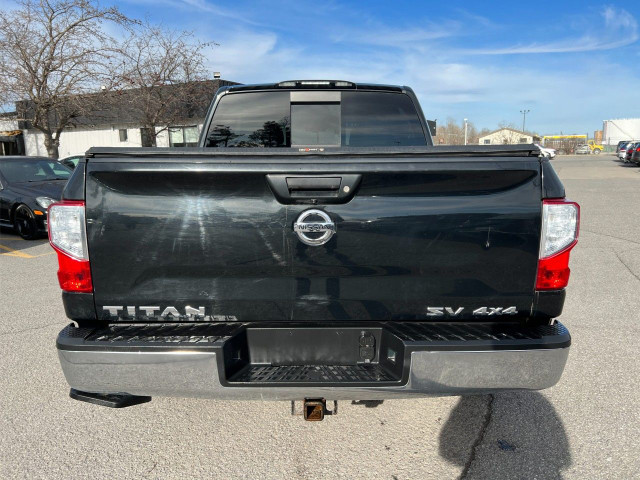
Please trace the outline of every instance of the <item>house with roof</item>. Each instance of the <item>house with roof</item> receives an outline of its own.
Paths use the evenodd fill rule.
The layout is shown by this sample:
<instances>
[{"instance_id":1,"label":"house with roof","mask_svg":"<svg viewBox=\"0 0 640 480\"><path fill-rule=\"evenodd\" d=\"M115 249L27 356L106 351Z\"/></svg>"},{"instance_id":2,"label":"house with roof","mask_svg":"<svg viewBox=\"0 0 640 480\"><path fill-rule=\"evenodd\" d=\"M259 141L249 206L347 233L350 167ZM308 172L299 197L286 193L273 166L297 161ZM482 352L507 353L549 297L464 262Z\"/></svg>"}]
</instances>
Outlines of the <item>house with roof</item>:
<instances>
[{"instance_id":1,"label":"house with roof","mask_svg":"<svg viewBox=\"0 0 640 480\"><path fill-rule=\"evenodd\" d=\"M504 127L491 132L479 138L479 144L484 145L520 144L540 143L541 138L540 136L527 132L520 131L509 127Z\"/></svg>"},{"instance_id":2,"label":"house with roof","mask_svg":"<svg viewBox=\"0 0 640 480\"><path fill-rule=\"evenodd\" d=\"M5 155L24 155L25 151L23 133L19 128L19 124L16 112L0 113L0 156Z\"/></svg>"},{"instance_id":3,"label":"house with roof","mask_svg":"<svg viewBox=\"0 0 640 480\"><path fill-rule=\"evenodd\" d=\"M81 116L74 118L72 124L64 129L60 137L59 154L60 158L81 154L93 146L126 147L156 146L161 147L185 147L196 146L209 106L218 88L238 83L219 79L198 82L195 94L187 101L173 95L167 95L168 89L180 88L180 85L166 85L159 87L159 98L177 98L172 104L166 105L172 112L165 117L173 119L171 124L156 127L156 135L151 135L141 120L141 113L145 108L142 102L148 101L143 92L137 89L95 93L87 96L74 98L73 101L83 101L92 102L91 107ZM31 118L29 101L16 102L16 111L10 118L0 119L0 140L6 154L20 154L32 156L47 156L43 133L36 129L27 119Z\"/></svg>"}]
</instances>

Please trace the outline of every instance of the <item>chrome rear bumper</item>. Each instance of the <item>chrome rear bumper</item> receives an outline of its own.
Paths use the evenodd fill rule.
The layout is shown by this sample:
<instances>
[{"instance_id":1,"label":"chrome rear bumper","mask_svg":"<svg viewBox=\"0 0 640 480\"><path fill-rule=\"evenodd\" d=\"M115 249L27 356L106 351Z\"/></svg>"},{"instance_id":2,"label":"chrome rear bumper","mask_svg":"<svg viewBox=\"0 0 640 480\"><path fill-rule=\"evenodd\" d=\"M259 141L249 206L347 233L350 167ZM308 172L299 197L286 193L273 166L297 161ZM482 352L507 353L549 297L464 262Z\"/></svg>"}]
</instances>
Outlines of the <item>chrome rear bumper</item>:
<instances>
[{"instance_id":1,"label":"chrome rear bumper","mask_svg":"<svg viewBox=\"0 0 640 480\"><path fill-rule=\"evenodd\" d=\"M238 335L244 338L250 325L240 326L227 337L209 336L210 342L171 340L177 336L157 337L143 346L140 334L132 339L116 332L107 340L85 330L68 327L58 337L58 354L67 381L74 390L99 393L125 393L133 395L191 397L250 400L299 400L306 397L321 397L333 400L372 400L418 396L436 396L484 393L518 389L539 390L553 386L560 378L568 356L570 340L567 330L561 325L543 327L537 338L507 339L502 333L491 330L492 340L452 340L419 341L414 333L410 341L399 333L396 325L378 324L381 333L387 331L404 342L403 365L395 370L397 377L392 372L394 366L375 368L373 363L356 366L323 367L319 365L266 367L272 369L287 369L288 374L260 381L260 375L239 377L224 359L234 354L228 346ZM298 368L310 373L321 372L327 368L348 374L330 378L321 375L307 380L290 380ZM366 365L388 373L386 377L371 376L361 379L348 376L351 368L355 372ZM387 333L379 337L377 358L384 359ZM251 368L260 371L265 367L246 364L237 370ZM536 336L530 332L522 337ZM251 356L251 345L246 352ZM233 380L244 377L246 381Z\"/></svg>"}]
</instances>

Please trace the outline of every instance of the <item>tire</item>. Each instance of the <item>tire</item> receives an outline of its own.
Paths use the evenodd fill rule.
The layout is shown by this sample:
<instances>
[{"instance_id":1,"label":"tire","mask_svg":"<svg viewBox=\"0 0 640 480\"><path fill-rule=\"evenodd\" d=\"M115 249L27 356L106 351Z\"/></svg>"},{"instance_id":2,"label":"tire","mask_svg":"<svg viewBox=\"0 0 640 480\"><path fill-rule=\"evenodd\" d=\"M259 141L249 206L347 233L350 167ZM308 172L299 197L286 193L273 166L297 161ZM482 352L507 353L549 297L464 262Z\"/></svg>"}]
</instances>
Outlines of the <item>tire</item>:
<instances>
[{"instance_id":1,"label":"tire","mask_svg":"<svg viewBox=\"0 0 640 480\"><path fill-rule=\"evenodd\" d=\"M594 149L593 152L595 154L600 154L601 152L601 150L599 149Z\"/></svg>"},{"instance_id":2,"label":"tire","mask_svg":"<svg viewBox=\"0 0 640 480\"><path fill-rule=\"evenodd\" d=\"M31 209L23 204L17 207L14 214L14 229L24 240L32 240L38 238L38 229L36 223L35 216Z\"/></svg>"}]
</instances>

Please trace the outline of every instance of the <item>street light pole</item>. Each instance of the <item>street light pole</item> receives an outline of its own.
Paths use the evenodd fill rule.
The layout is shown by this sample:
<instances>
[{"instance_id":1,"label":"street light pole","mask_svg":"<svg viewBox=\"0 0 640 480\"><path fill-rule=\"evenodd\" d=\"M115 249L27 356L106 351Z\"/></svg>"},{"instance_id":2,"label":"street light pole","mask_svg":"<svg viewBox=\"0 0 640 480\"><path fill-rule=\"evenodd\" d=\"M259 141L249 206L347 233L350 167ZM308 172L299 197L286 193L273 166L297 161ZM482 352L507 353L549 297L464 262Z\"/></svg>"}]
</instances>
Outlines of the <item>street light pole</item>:
<instances>
[{"instance_id":1,"label":"street light pole","mask_svg":"<svg viewBox=\"0 0 640 480\"><path fill-rule=\"evenodd\" d=\"M464 118L464 145L467 145L467 118Z\"/></svg>"},{"instance_id":2,"label":"street light pole","mask_svg":"<svg viewBox=\"0 0 640 480\"><path fill-rule=\"evenodd\" d=\"M525 126L526 114L530 112L530 110L526 109L524 110L520 110L520 113L523 114L523 124L522 131L525 132Z\"/></svg>"}]
</instances>

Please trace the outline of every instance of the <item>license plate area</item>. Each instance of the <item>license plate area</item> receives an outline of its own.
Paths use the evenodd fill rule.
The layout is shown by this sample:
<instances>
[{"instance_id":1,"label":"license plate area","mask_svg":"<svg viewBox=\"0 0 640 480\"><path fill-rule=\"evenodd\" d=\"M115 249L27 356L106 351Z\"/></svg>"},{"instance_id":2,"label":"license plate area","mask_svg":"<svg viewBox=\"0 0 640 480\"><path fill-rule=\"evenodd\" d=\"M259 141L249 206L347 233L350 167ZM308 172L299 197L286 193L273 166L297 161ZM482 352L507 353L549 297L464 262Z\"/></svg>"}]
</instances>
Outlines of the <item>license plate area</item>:
<instances>
[{"instance_id":1,"label":"license plate area","mask_svg":"<svg viewBox=\"0 0 640 480\"><path fill-rule=\"evenodd\" d=\"M397 384L402 381L404 364L404 343L382 327L365 328L359 327L274 327L249 327L225 343L224 349L224 370L227 383L239 386L283 384L296 385L351 384L355 385L372 384Z\"/></svg>"}]
</instances>

